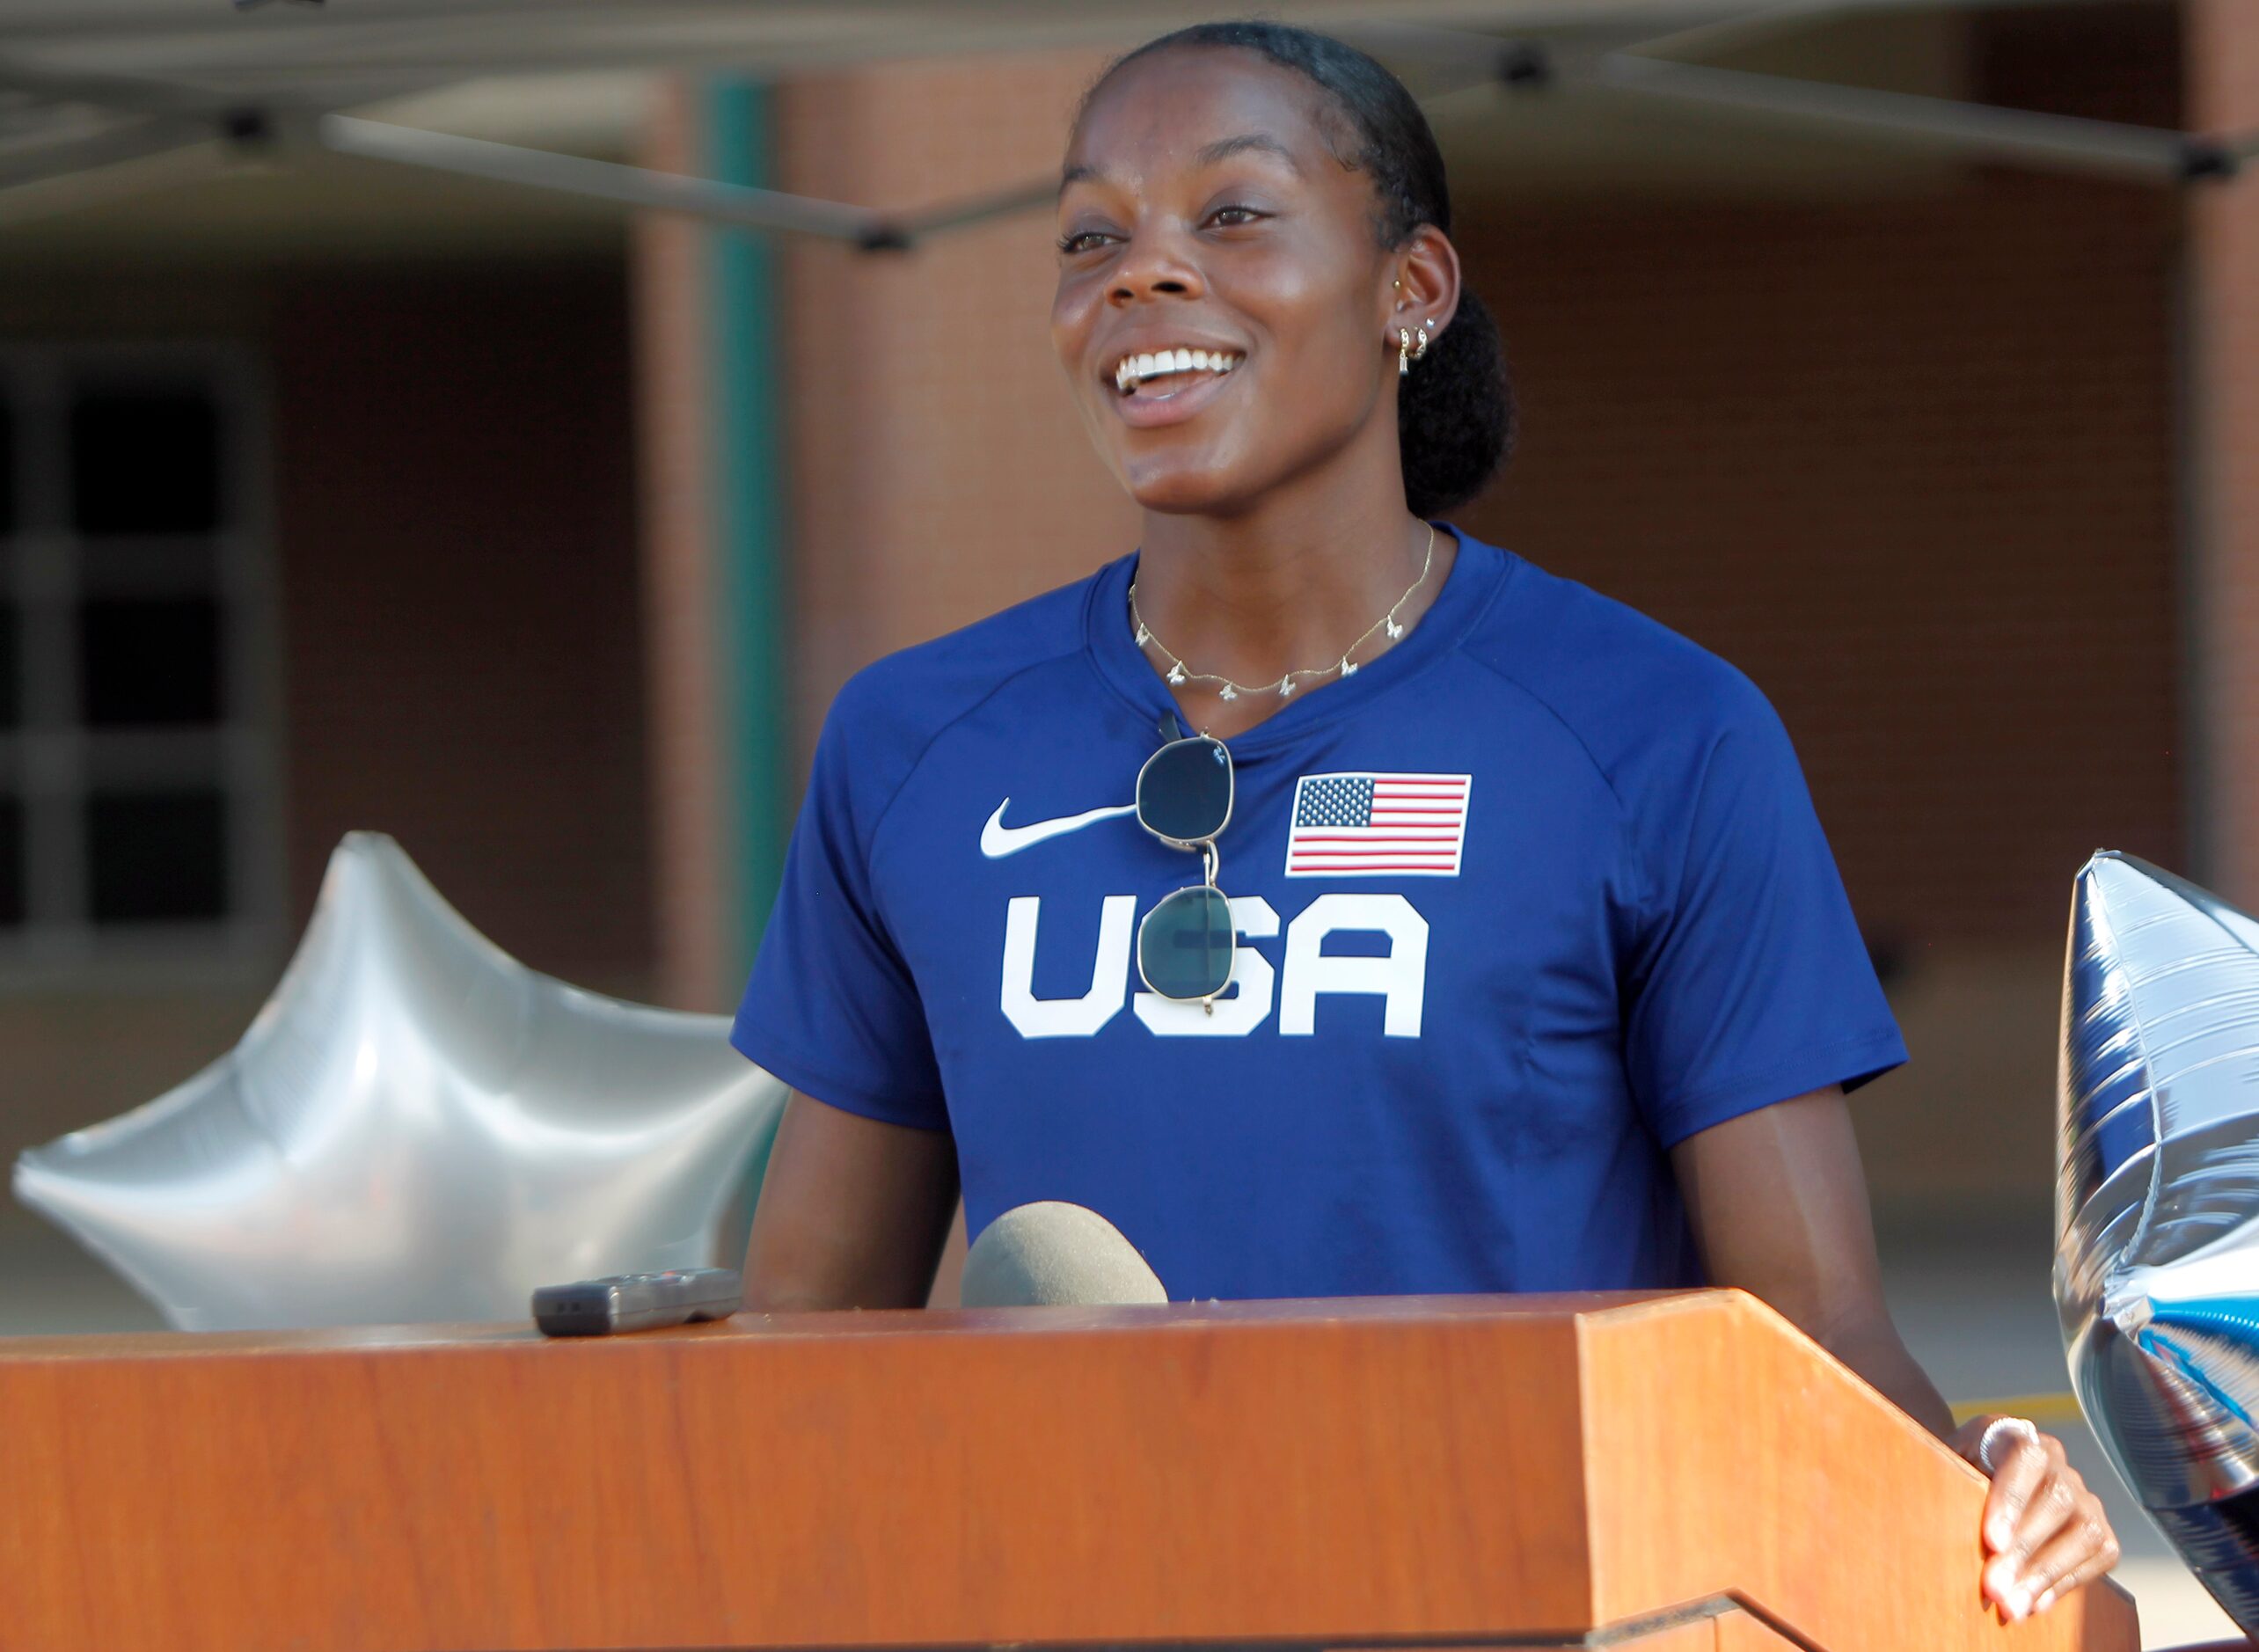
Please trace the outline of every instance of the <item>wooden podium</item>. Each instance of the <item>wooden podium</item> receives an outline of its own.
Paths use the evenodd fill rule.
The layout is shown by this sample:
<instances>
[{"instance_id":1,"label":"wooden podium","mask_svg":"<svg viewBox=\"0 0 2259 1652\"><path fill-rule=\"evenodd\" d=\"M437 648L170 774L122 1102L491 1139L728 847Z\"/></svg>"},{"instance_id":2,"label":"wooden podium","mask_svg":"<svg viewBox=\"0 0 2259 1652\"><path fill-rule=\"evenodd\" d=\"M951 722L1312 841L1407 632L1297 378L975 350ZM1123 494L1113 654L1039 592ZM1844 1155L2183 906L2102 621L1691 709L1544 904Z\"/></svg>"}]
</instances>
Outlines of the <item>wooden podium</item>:
<instances>
[{"instance_id":1,"label":"wooden podium","mask_svg":"<svg viewBox=\"0 0 2259 1652\"><path fill-rule=\"evenodd\" d=\"M2107 1583L2005 1629L1978 1601L1980 1477L1760 1303L1736 1291L1644 1296L1408 1298L1173 1306L771 1316L617 1339L545 1342L523 1327L440 1327L266 1334L0 1340L0 1647L53 1652L501 1652L501 1648L787 1648L1156 1642L1636 1648L1641 1652L1935 1652L2003 1648L2134 1652L2131 1602Z\"/></svg>"}]
</instances>

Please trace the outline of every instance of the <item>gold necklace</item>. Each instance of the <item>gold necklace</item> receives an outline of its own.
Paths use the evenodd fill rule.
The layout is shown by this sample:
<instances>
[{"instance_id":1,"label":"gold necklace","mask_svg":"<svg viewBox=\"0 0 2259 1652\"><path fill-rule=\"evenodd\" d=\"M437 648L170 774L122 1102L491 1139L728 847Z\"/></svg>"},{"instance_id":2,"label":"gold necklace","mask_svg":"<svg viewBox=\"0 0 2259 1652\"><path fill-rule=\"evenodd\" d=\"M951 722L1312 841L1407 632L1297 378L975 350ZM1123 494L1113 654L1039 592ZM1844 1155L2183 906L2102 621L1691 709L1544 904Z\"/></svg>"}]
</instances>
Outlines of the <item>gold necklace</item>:
<instances>
[{"instance_id":1,"label":"gold necklace","mask_svg":"<svg viewBox=\"0 0 2259 1652\"><path fill-rule=\"evenodd\" d=\"M1218 683L1217 698L1232 701L1244 694L1275 693L1281 698L1290 697L1300 685L1298 679L1354 675L1360 667L1349 657L1383 629L1392 641L1400 638L1407 630L1397 616L1424 583L1431 569L1435 528L1429 523L1422 570L1412 584L1385 614L1347 647L1335 663L1324 668L1290 670L1275 682L1261 685L1245 685L1220 675L1192 671L1153 634L1138 610L1136 581L1130 584L1129 604L1139 647L1151 647L1169 663L1165 680L1173 686L1191 683Z\"/></svg>"}]
</instances>

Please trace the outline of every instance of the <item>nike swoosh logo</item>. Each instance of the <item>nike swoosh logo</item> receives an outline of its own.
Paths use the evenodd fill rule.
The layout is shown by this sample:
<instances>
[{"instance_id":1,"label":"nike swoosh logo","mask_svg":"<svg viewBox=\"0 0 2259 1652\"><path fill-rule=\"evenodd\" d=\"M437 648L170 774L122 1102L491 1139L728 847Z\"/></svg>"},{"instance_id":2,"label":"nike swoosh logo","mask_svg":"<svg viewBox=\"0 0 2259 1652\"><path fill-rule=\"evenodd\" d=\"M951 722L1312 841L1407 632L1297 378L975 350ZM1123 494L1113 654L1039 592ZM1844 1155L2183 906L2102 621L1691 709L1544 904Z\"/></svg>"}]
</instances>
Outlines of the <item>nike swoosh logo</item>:
<instances>
[{"instance_id":1,"label":"nike swoosh logo","mask_svg":"<svg viewBox=\"0 0 2259 1652\"><path fill-rule=\"evenodd\" d=\"M1005 826L1002 817L1011 800L1007 797L986 822L981 833L980 848L984 856L993 859L1005 857L1049 838L1078 830L1100 821L1136 813L1136 804L1094 808L1080 814L1013 827Z\"/></svg>"}]
</instances>

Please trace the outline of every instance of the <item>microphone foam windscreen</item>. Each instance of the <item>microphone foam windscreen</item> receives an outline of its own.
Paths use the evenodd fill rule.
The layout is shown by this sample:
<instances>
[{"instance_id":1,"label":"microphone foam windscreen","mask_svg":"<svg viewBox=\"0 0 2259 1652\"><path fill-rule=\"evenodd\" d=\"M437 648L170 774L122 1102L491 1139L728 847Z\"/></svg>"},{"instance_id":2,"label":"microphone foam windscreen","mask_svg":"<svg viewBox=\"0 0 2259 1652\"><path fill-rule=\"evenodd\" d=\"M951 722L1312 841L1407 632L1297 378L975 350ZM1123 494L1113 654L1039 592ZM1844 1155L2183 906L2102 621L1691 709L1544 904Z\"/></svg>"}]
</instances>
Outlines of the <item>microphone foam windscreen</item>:
<instances>
[{"instance_id":1,"label":"microphone foam windscreen","mask_svg":"<svg viewBox=\"0 0 2259 1652\"><path fill-rule=\"evenodd\" d=\"M1168 1300L1161 1282L1142 1255L1108 1220L1086 1207L1064 1202L1040 1202L1013 1208L990 1224L969 1249L963 1271L961 1299L967 1307L1083 1305L1161 1304Z\"/></svg>"}]
</instances>

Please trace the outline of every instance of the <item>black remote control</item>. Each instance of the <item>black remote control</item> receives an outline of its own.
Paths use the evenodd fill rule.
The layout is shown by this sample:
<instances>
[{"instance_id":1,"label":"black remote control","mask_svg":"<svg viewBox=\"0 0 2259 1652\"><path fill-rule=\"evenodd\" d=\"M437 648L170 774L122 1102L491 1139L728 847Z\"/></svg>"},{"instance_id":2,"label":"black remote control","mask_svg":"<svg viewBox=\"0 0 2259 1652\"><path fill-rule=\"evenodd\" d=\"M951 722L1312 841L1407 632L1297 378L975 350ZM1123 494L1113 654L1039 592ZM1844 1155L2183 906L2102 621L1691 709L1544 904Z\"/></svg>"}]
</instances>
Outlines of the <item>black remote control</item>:
<instances>
[{"instance_id":1,"label":"black remote control","mask_svg":"<svg viewBox=\"0 0 2259 1652\"><path fill-rule=\"evenodd\" d=\"M536 1327L548 1336L606 1335L725 1318L742 1306L742 1281L737 1270L709 1268L609 1276L538 1288L532 1294L531 1311Z\"/></svg>"}]
</instances>

